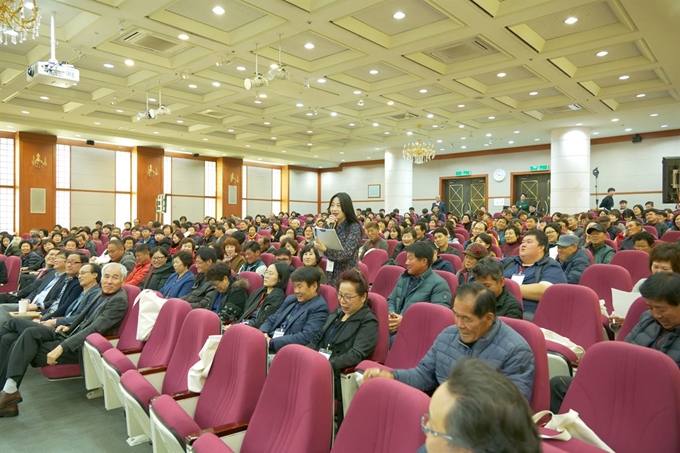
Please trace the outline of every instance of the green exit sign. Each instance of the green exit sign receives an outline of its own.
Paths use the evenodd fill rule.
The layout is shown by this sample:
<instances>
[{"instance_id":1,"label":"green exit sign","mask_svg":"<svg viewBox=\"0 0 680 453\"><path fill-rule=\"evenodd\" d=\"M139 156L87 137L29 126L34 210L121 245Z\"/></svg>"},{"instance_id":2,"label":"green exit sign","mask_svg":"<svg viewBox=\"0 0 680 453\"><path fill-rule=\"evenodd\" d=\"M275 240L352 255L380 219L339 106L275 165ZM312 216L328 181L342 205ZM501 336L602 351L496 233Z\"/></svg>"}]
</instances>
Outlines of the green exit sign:
<instances>
[{"instance_id":1,"label":"green exit sign","mask_svg":"<svg viewBox=\"0 0 680 453\"><path fill-rule=\"evenodd\" d=\"M545 171L549 170L549 166L547 165L538 165L536 166L530 166L530 171Z\"/></svg>"},{"instance_id":2,"label":"green exit sign","mask_svg":"<svg viewBox=\"0 0 680 453\"><path fill-rule=\"evenodd\" d=\"M465 170L463 171L457 171L455 172L455 176L469 176L471 174L469 170Z\"/></svg>"}]
</instances>

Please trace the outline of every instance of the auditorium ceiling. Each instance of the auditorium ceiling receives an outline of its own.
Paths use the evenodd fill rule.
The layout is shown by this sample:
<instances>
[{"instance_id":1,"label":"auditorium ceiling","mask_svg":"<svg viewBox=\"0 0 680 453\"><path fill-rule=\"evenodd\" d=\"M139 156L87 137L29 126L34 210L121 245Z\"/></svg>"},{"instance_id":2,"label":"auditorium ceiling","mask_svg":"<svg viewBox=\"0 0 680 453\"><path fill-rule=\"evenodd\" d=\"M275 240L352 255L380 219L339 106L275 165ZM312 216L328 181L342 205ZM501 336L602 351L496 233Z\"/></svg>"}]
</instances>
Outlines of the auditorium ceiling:
<instances>
[{"instance_id":1,"label":"auditorium ceiling","mask_svg":"<svg viewBox=\"0 0 680 453\"><path fill-rule=\"evenodd\" d=\"M92 0L36 0L43 15L39 38L19 44L0 45L0 130L48 133L71 139L146 146L216 157L236 157L267 163L326 168L352 162L383 158L385 148L401 150L404 144L420 138L436 145L438 155L548 144L553 128L580 126L591 128L593 139L680 128L680 2L673 0ZM55 11L57 59L74 65L80 72L80 83L67 89L27 81L27 66L50 58L50 14ZM246 90L243 79L255 77L255 63L265 79L273 64L281 64L290 79L274 78L267 85ZM160 101L172 113L138 121L135 114L145 112L148 92L150 108L157 109Z\"/></svg>"}]
</instances>

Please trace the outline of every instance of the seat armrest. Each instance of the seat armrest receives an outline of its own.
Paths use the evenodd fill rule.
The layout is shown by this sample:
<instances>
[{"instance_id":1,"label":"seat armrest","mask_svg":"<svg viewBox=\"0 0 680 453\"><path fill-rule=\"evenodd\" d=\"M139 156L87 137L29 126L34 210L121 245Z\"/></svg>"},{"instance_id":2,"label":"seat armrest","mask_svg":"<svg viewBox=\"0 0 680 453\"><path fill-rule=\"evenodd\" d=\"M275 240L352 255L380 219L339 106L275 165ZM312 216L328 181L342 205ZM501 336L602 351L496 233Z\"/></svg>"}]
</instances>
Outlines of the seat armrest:
<instances>
[{"instance_id":1,"label":"seat armrest","mask_svg":"<svg viewBox=\"0 0 680 453\"><path fill-rule=\"evenodd\" d=\"M213 433L219 437L223 437L229 435L235 434L247 430L248 426L248 422L244 421L239 421L237 422L223 425L216 427L206 429L199 432L190 434L186 436L185 441L186 445L190 446L202 435L208 433Z\"/></svg>"},{"instance_id":2,"label":"seat armrest","mask_svg":"<svg viewBox=\"0 0 680 453\"><path fill-rule=\"evenodd\" d=\"M111 340L115 340L120 339L120 335L112 335L108 336L104 336L105 339L111 341Z\"/></svg>"},{"instance_id":3,"label":"seat armrest","mask_svg":"<svg viewBox=\"0 0 680 453\"><path fill-rule=\"evenodd\" d=\"M146 375L158 373L167 371L167 366L158 366L156 367L150 367L138 369L138 372L142 375Z\"/></svg>"},{"instance_id":4,"label":"seat armrest","mask_svg":"<svg viewBox=\"0 0 680 453\"><path fill-rule=\"evenodd\" d=\"M191 392L180 392L182 393L178 393L170 395L175 401L178 401L191 398L199 397L201 393Z\"/></svg>"},{"instance_id":5,"label":"seat armrest","mask_svg":"<svg viewBox=\"0 0 680 453\"><path fill-rule=\"evenodd\" d=\"M119 351L124 355L139 354L143 351L142 350L141 348L135 348L133 349L128 349Z\"/></svg>"}]
</instances>

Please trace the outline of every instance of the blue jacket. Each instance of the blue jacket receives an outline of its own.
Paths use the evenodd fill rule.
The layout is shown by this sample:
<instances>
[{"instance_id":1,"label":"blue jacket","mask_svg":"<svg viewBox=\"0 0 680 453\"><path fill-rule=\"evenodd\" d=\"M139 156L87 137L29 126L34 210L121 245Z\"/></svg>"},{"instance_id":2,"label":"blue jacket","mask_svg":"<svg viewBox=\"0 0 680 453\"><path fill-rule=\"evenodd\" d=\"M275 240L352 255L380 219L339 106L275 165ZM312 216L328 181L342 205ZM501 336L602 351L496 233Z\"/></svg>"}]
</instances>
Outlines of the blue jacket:
<instances>
[{"instance_id":1,"label":"blue jacket","mask_svg":"<svg viewBox=\"0 0 680 453\"><path fill-rule=\"evenodd\" d=\"M447 327L435 340L431 348L415 368L393 371L395 379L406 384L425 392L433 391L439 385L445 381L453 365L460 359L467 355L483 359L491 366L499 371L517 386L525 397L530 400L532 392L534 373L534 357L532 351L524 338L496 317L493 324L488 333L469 347L460 341L460 335L457 325Z\"/></svg>"},{"instance_id":2,"label":"blue jacket","mask_svg":"<svg viewBox=\"0 0 680 453\"><path fill-rule=\"evenodd\" d=\"M583 249L579 247L575 253L564 261L560 263L567 278L567 283L572 284L578 284L582 275L586 268L590 266L590 255Z\"/></svg>"},{"instance_id":3,"label":"blue jacket","mask_svg":"<svg viewBox=\"0 0 680 453\"><path fill-rule=\"evenodd\" d=\"M262 324L260 330L272 338L269 343L270 349L276 352L282 347L289 344L297 344L306 345L313 341L323 327L329 315L328 305L323 297L319 295L301 305L294 294L286 298L281 307ZM284 336L273 339L274 331L285 324ZM288 315L296 308L295 312L288 320Z\"/></svg>"},{"instance_id":4,"label":"blue jacket","mask_svg":"<svg viewBox=\"0 0 680 453\"><path fill-rule=\"evenodd\" d=\"M194 273L187 271L180 278L177 273L173 273L168 279L163 287L159 291L163 296L163 297L168 299L173 298L180 298L189 293L194 282Z\"/></svg>"}]
</instances>

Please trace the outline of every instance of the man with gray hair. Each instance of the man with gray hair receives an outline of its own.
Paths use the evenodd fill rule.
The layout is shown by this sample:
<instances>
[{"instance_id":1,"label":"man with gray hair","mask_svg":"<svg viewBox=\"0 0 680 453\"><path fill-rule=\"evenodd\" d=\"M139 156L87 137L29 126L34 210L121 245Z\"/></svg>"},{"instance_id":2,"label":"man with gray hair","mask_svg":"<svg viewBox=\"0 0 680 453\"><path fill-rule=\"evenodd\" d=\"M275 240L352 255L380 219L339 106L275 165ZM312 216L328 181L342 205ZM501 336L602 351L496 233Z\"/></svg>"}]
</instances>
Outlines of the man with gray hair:
<instances>
[{"instance_id":1,"label":"man with gray hair","mask_svg":"<svg viewBox=\"0 0 680 453\"><path fill-rule=\"evenodd\" d=\"M92 301L71 324L59 326L54 330L37 325L37 328L26 329L18 338L7 355L0 357L0 381L5 383L0 395L0 417L14 416L18 415L17 405L23 400L18 388L30 363L37 367L48 365L75 363L79 363L79 350L88 335L98 333L105 336L115 334L128 308L128 298L123 286L127 271L124 265L117 263L108 263L103 267L101 282L102 293L100 297Z\"/></svg>"}]
</instances>

